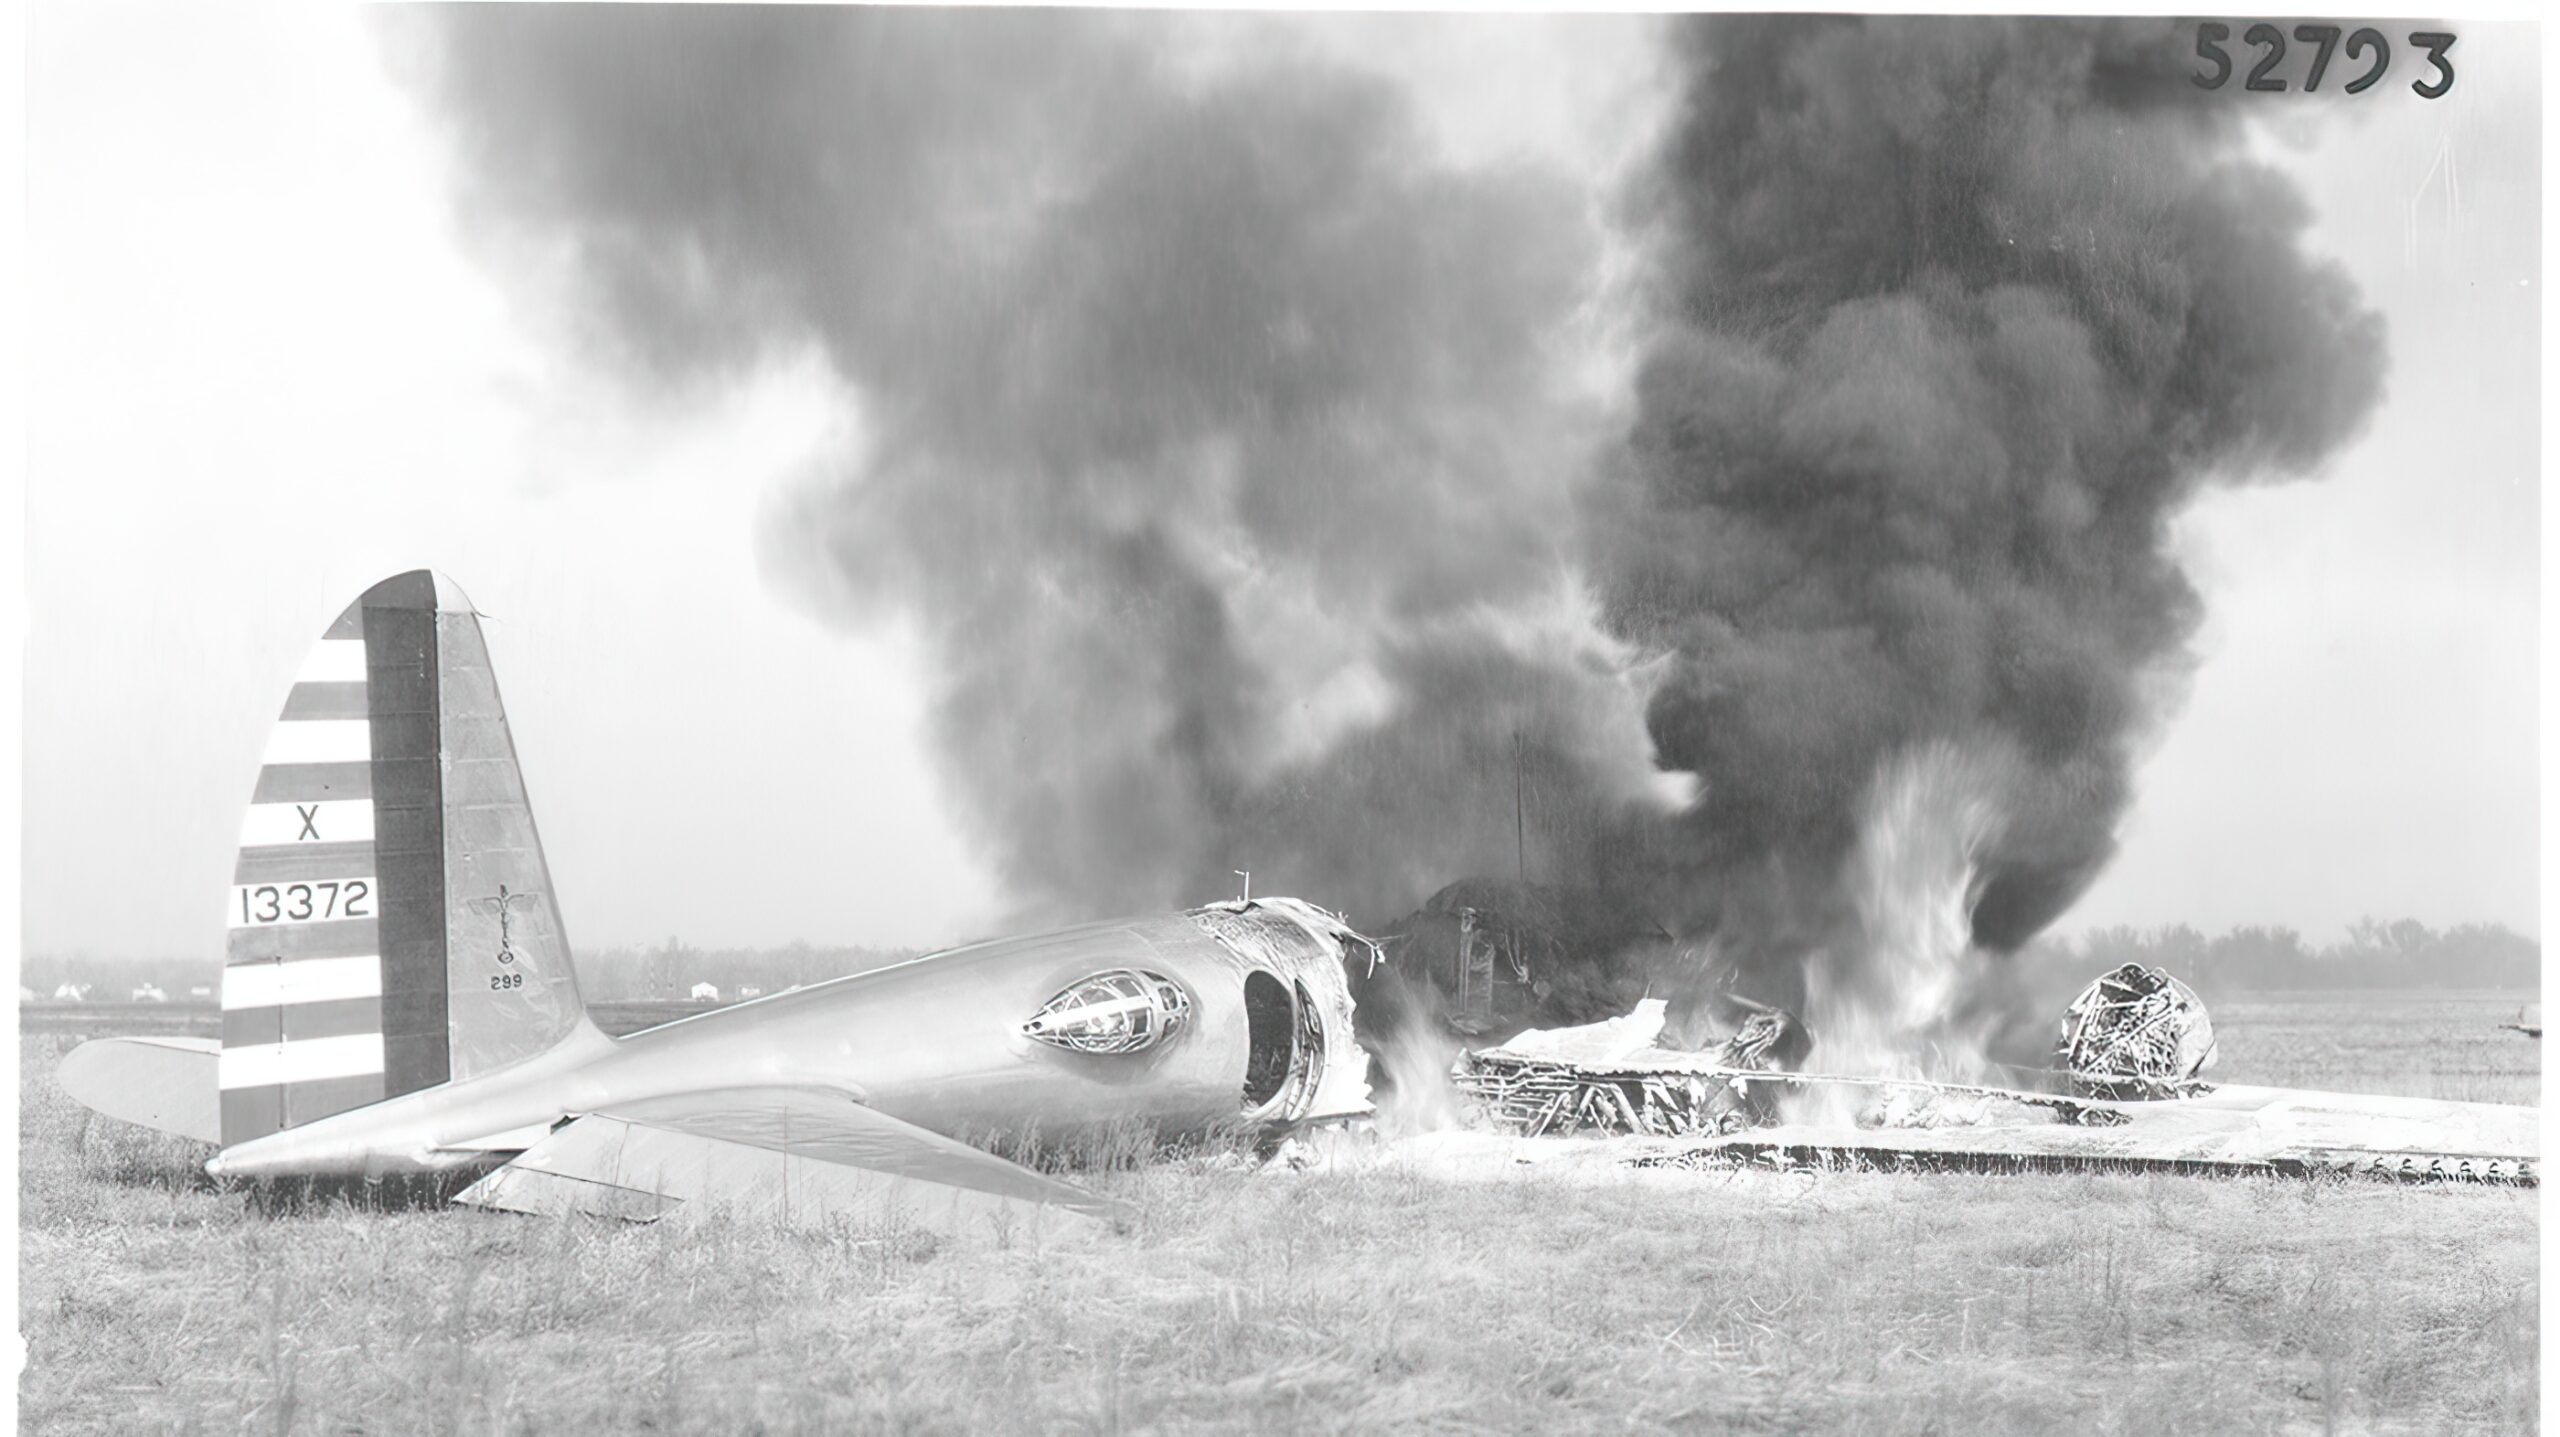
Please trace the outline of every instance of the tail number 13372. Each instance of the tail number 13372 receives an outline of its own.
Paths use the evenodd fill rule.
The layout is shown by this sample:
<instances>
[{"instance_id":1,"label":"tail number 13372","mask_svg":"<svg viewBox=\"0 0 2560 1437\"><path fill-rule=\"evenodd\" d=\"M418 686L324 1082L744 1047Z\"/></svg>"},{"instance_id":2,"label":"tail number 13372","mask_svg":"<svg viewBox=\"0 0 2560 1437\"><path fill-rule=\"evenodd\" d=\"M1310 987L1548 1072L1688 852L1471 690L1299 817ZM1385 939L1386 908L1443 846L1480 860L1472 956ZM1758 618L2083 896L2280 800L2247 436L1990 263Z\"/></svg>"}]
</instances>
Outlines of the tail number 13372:
<instances>
[{"instance_id":1,"label":"tail number 13372","mask_svg":"<svg viewBox=\"0 0 2560 1437\"><path fill-rule=\"evenodd\" d=\"M370 882L362 878L241 886L235 889L239 926L324 921L375 916Z\"/></svg>"}]
</instances>

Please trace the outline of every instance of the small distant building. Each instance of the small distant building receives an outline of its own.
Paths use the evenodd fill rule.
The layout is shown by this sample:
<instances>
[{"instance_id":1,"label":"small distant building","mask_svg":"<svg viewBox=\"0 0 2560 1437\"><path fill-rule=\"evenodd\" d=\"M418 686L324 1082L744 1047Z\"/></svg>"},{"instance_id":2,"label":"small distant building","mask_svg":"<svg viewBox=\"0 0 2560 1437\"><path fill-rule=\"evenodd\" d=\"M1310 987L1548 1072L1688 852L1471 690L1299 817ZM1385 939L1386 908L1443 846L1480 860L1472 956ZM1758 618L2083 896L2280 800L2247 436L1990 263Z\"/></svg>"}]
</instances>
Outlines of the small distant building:
<instances>
[{"instance_id":1,"label":"small distant building","mask_svg":"<svg viewBox=\"0 0 2560 1437\"><path fill-rule=\"evenodd\" d=\"M87 1001L88 985L65 983L57 987L53 995L55 1000L74 1002Z\"/></svg>"},{"instance_id":2,"label":"small distant building","mask_svg":"<svg viewBox=\"0 0 2560 1437\"><path fill-rule=\"evenodd\" d=\"M690 991L690 995L695 1001L714 1002L719 1000L720 994L717 986L707 981L695 983Z\"/></svg>"},{"instance_id":3,"label":"small distant building","mask_svg":"<svg viewBox=\"0 0 2560 1437\"><path fill-rule=\"evenodd\" d=\"M195 985L189 989L189 996L193 999L209 999L213 997L213 988L208 985Z\"/></svg>"},{"instance_id":4,"label":"small distant building","mask_svg":"<svg viewBox=\"0 0 2560 1437\"><path fill-rule=\"evenodd\" d=\"M131 990L131 1000L135 1002L147 1002L164 1003L168 1000L166 992L155 984L147 981Z\"/></svg>"},{"instance_id":5,"label":"small distant building","mask_svg":"<svg viewBox=\"0 0 2560 1437\"><path fill-rule=\"evenodd\" d=\"M745 985L738 988L737 995L741 1000L757 998L763 995L764 990L761 986Z\"/></svg>"},{"instance_id":6,"label":"small distant building","mask_svg":"<svg viewBox=\"0 0 2560 1437\"><path fill-rule=\"evenodd\" d=\"M23 1003L37 1000L39 995L31 988L22 984L19 989L20 1001Z\"/></svg>"}]
</instances>

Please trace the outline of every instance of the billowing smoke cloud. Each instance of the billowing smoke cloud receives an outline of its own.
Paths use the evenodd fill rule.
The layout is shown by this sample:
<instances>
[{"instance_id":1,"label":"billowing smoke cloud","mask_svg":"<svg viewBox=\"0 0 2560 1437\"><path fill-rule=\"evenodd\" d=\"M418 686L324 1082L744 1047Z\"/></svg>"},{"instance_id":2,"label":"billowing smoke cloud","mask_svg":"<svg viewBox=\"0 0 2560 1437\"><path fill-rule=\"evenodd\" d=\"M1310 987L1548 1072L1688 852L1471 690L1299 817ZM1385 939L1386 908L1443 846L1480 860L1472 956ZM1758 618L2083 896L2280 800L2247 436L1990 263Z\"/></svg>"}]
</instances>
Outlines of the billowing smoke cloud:
<instances>
[{"instance_id":1,"label":"billowing smoke cloud","mask_svg":"<svg viewBox=\"0 0 2560 1437\"><path fill-rule=\"evenodd\" d=\"M1370 919L1395 916L1451 876L1515 863L1515 752L1547 832L1589 833L1652 785L1637 691L1575 578L1571 481L1604 437L1565 386L1562 341L1588 298L1597 253L1587 184L1518 167L1465 173L1435 159L1405 99L1384 80L1260 42L1212 64L1167 43L1221 22L1160 16L775 8L468 7L437 11L432 86L460 127L481 217L572 246L607 338L670 380L725 373L778 345L814 342L856 395L867 442L843 473L798 495L777 546L862 619L897 614L921 626L938 667L933 715L947 779L1031 907L1086 914L1224 897L1247 868L1258 890L1302 892Z\"/></svg>"},{"instance_id":2,"label":"billowing smoke cloud","mask_svg":"<svg viewBox=\"0 0 2560 1437\"><path fill-rule=\"evenodd\" d=\"M1901 754L1958 752L1947 771L2001 776L1962 843L1973 942L2014 946L2063 909L2107 859L2135 741L2172 696L2198 601L2165 550L2167 520L2204 485L2306 474L2358 427L2381 382L2381 331L2340 275L2303 257L2304 205L2277 175L2245 161L2233 96L2193 89L2168 22L1722 20L1672 27L1679 104L1632 208L1652 262L1631 428L1564 382L1601 270L1590 177L1450 165L1389 82L1268 43L1229 45L1214 64L1166 42L1222 21L1080 13L468 7L434 11L433 91L458 124L478 217L572 252L603 334L644 371L675 382L722 376L778 348L813 344L857 398L862 452L793 498L779 551L862 620L896 614L922 627L936 662L935 731L950 786L1028 900L1065 913L1198 901L1231 890L1230 868L1376 921L1459 876L1512 867L1516 753L1538 875L1611 887L1751 974L1757 997L1798 1002L1812 952L1852 989L1861 804ZM1656 797L1665 770L1703 781L1696 803L1667 816Z\"/></svg>"},{"instance_id":3,"label":"billowing smoke cloud","mask_svg":"<svg viewBox=\"0 0 2560 1437\"><path fill-rule=\"evenodd\" d=\"M1662 871L1684 914L1766 997L1797 1001L1806 953L1861 942L1853 874L1862 799L1902 756L1953 744L1982 755L1959 769L2001 776L1972 849L1972 940L1993 950L2020 944L2076 898L2109 856L2134 744L2173 690L2199 601L2166 550L2166 523L2205 484L2305 475L2359 428L2381 387L2382 329L2340 272L2301 253L2307 209L2283 178L2243 159L2238 106L2187 83L2171 23L1796 18L1713 19L1679 31L1685 93L1646 192L1659 249L1658 334L1644 362L1632 442L1592 492L1593 563L1610 628L1637 647L1674 656L1647 716L1662 762L1705 780Z\"/></svg>"}]
</instances>

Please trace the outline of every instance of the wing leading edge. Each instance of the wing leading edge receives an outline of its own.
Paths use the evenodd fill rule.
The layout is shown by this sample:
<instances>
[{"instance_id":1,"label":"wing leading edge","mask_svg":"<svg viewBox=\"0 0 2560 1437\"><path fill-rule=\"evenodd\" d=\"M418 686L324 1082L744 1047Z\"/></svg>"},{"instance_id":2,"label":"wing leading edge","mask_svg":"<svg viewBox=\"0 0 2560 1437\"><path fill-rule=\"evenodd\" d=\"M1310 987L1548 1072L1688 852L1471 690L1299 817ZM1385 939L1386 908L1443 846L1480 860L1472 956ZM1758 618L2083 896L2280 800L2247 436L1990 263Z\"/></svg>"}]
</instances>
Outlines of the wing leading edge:
<instances>
[{"instance_id":1,"label":"wing leading edge","mask_svg":"<svg viewBox=\"0 0 2560 1437\"><path fill-rule=\"evenodd\" d=\"M1112 1201L856 1103L841 1093L821 1089L768 1087L706 1090L628 1104L581 1116L536 1143L459 1195L457 1202L541 1214L577 1212L645 1222L684 1206L780 1219L791 1224L888 1221L949 1232L1056 1211L1079 1219L1116 1217L1123 1209Z\"/></svg>"},{"instance_id":2,"label":"wing leading edge","mask_svg":"<svg viewBox=\"0 0 2560 1437\"><path fill-rule=\"evenodd\" d=\"M1689 1144L1668 1160L1714 1153L1790 1161L1838 1158L1890 1164L1908 1160L2021 1166L2122 1165L2234 1171L2346 1171L2407 1178L2447 1178L2532 1183L2538 1179L2540 1109L2530 1107L2232 1086L2188 1099L2088 1103L2115 1121L2091 1125L2029 1122L1963 1126L1842 1130L1800 1126L1761 1128Z\"/></svg>"}]
</instances>

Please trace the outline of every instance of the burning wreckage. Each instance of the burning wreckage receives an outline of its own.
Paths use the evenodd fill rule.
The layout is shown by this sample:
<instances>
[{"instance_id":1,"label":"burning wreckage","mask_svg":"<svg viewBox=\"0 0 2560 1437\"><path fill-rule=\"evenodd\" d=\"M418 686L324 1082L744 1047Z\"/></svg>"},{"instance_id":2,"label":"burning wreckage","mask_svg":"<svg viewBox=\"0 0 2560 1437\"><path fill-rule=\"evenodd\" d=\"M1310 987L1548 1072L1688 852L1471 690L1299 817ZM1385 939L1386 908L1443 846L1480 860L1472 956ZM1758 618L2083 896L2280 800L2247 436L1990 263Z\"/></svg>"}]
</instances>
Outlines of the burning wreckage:
<instances>
[{"instance_id":1,"label":"burning wreckage","mask_svg":"<svg viewBox=\"0 0 2560 1437\"><path fill-rule=\"evenodd\" d=\"M1486 1123L1523 1135L1633 1136L1656 1140L1630 1160L1647 1166L1751 1162L1851 1166L2064 1169L2095 1166L2296 1173L2346 1171L2406 1178L2534 1182L2539 1152L2535 1108L2270 1089L2208 1082L2217 1042L2202 999L2167 972L2130 963L2098 976L2066 1008L2046 1066L1959 1065L1958 1082L1907 1071L1823 1071L1822 1035L1793 1012L1720 991L1721 1024L1700 1004L1674 1005L1650 994L1680 987L1691 967L1669 934L1584 891L1475 878L1450 885L1378 935L1378 958L1350 973L1362 1030L1375 1050L1419 1024L1464 1042L1448 1078Z\"/></svg>"},{"instance_id":2,"label":"burning wreckage","mask_svg":"<svg viewBox=\"0 0 2560 1437\"><path fill-rule=\"evenodd\" d=\"M2412 1179L2536 1183L2539 1117L2535 1108L2209 1084L2202 1076L2216 1055L2210 1019L2197 995L2166 973L2129 963L2094 980L2066 1010L2052 1069L2036 1072L2063 1092L1802 1070L1818 1041L1790 1012L1753 1005L1733 1034L1702 1050L1663 1046L1666 1004L1645 998L1626 1016L1577 1027L1527 1030L1498 1045L1460 1053L1451 1078L1491 1122L1525 1135L1593 1133L1683 1140L1633 1156L1635 1166L1773 1165L2054 1171L2096 1167L2301 1174L2339 1172Z\"/></svg>"}]
</instances>

